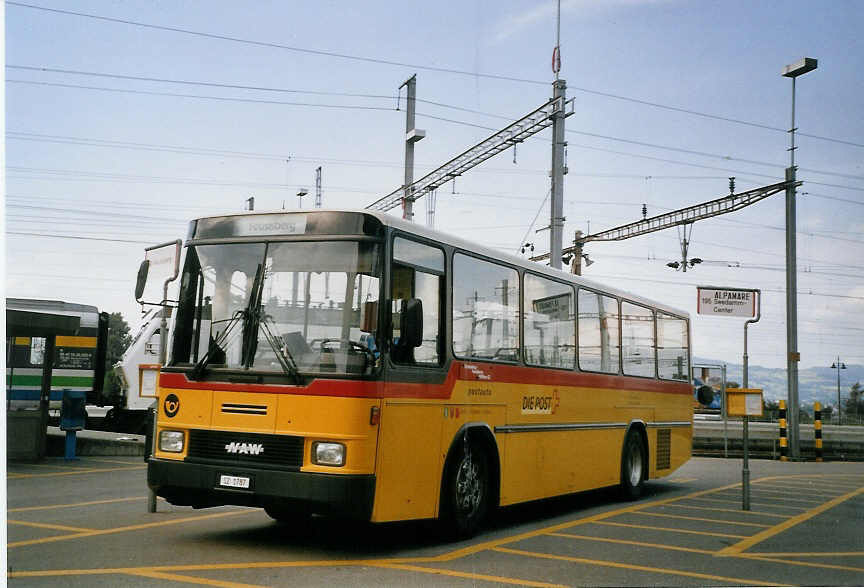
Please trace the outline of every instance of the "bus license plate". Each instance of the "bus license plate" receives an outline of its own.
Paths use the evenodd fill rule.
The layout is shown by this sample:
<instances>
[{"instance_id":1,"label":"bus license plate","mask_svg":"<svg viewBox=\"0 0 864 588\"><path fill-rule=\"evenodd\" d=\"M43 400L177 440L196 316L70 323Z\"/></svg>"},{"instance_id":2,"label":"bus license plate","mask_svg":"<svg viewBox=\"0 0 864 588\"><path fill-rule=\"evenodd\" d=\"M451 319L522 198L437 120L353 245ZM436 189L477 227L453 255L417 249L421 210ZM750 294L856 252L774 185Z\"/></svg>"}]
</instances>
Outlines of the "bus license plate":
<instances>
[{"instance_id":1,"label":"bus license plate","mask_svg":"<svg viewBox=\"0 0 864 588\"><path fill-rule=\"evenodd\" d=\"M250 489L250 478L237 476L223 475L220 476L219 485L222 486L235 488Z\"/></svg>"}]
</instances>

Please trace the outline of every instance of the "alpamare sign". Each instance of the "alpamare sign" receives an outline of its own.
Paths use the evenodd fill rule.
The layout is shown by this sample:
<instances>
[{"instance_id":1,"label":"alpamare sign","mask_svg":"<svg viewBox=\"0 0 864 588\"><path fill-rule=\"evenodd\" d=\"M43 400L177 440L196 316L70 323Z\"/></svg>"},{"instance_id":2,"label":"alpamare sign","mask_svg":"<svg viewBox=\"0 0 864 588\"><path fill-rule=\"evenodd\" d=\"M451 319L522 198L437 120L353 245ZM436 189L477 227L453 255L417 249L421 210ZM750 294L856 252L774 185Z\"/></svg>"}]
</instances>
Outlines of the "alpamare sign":
<instances>
[{"instance_id":1,"label":"alpamare sign","mask_svg":"<svg viewBox=\"0 0 864 588\"><path fill-rule=\"evenodd\" d=\"M757 294L756 290L714 288L697 286L698 296L697 313L701 315L741 317L751 318L756 316L756 302Z\"/></svg>"}]
</instances>

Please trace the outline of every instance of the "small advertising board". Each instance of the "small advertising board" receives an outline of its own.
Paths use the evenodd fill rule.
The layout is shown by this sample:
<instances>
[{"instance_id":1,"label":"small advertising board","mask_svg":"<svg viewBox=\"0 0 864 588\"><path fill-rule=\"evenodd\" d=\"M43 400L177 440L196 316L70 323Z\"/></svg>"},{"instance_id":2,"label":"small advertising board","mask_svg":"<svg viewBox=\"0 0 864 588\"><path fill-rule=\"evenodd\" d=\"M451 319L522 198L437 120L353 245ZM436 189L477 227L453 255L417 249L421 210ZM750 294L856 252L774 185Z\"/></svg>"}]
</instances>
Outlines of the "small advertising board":
<instances>
[{"instance_id":1,"label":"small advertising board","mask_svg":"<svg viewBox=\"0 0 864 588\"><path fill-rule=\"evenodd\" d=\"M727 394L727 412L728 416L752 417L757 416L762 416L763 412L763 393L762 389L728 388L726 392Z\"/></svg>"}]
</instances>

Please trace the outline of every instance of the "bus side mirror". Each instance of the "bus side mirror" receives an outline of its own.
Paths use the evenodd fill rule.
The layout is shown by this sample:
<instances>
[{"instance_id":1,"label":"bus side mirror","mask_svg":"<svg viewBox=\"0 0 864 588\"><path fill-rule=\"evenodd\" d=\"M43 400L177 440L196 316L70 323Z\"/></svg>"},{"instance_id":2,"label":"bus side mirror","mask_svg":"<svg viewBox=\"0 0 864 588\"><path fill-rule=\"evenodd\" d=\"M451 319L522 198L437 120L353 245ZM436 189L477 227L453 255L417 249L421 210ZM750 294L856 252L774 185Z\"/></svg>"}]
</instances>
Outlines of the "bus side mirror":
<instances>
[{"instance_id":1,"label":"bus side mirror","mask_svg":"<svg viewBox=\"0 0 864 588\"><path fill-rule=\"evenodd\" d=\"M714 399L714 389L710 386L704 385L697 388L697 398L699 403L703 405L708 405L712 403Z\"/></svg>"},{"instance_id":2,"label":"bus side mirror","mask_svg":"<svg viewBox=\"0 0 864 588\"><path fill-rule=\"evenodd\" d=\"M365 333L372 333L377 329L378 307L378 301L368 301L363 304L360 330Z\"/></svg>"},{"instance_id":3,"label":"bus side mirror","mask_svg":"<svg viewBox=\"0 0 864 588\"><path fill-rule=\"evenodd\" d=\"M423 324L422 300L414 298L403 300L400 315L401 315L400 334L400 345L409 348L414 348L418 347L422 344Z\"/></svg>"},{"instance_id":4,"label":"bus side mirror","mask_svg":"<svg viewBox=\"0 0 864 588\"><path fill-rule=\"evenodd\" d=\"M135 297L136 301L139 301L143 295L147 280L150 261L146 259L144 259L139 267L136 284L135 293Z\"/></svg>"}]
</instances>

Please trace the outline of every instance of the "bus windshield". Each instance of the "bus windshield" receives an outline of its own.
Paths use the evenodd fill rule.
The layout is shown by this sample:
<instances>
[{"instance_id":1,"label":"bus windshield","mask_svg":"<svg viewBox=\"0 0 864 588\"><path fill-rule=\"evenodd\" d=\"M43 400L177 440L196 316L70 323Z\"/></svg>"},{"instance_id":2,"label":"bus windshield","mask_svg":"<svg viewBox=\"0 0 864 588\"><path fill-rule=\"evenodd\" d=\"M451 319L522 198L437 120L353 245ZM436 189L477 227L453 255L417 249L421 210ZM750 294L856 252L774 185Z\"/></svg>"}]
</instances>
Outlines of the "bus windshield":
<instances>
[{"instance_id":1,"label":"bus windshield","mask_svg":"<svg viewBox=\"0 0 864 588\"><path fill-rule=\"evenodd\" d=\"M201 372L204 367L284 373L294 376L300 372L313 373L367 374L372 372L379 356L375 340L380 278L380 245L365 241L318 241L314 242L254 242L189 246L184 272L173 361L175 365L195 363Z\"/></svg>"}]
</instances>

